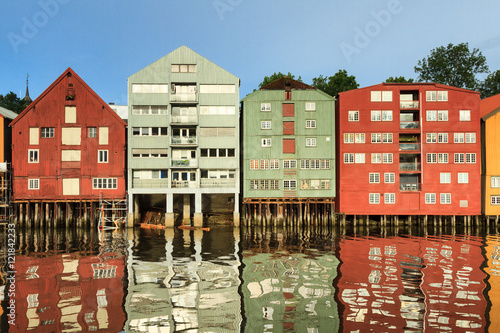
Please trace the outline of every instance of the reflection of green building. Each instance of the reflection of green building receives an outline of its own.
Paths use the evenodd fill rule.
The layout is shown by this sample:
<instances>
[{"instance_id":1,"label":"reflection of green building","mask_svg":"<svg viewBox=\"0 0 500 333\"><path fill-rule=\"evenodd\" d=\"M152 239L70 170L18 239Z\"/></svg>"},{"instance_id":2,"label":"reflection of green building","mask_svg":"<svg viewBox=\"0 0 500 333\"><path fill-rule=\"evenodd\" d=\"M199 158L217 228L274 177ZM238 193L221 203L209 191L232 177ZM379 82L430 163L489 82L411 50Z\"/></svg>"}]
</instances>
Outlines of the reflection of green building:
<instances>
[{"instance_id":1,"label":"reflection of green building","mask_svg":"<svg viewBox=\"0 0 500 333\"><path fill-rule=\"evenodd\" d=\"M337 274L338 259L334 256L328 255L319 256L312 259L303 254L291 254L278 257L274 254L266 254L248 255L244 254L243 264L244 263L242 292L244 299L244 310L247 321L245 332L282 332L286 331L305 332L334 332L339 331L339 316L337 306L334 297L333 281Z\"/></svg>"}]
</instances>

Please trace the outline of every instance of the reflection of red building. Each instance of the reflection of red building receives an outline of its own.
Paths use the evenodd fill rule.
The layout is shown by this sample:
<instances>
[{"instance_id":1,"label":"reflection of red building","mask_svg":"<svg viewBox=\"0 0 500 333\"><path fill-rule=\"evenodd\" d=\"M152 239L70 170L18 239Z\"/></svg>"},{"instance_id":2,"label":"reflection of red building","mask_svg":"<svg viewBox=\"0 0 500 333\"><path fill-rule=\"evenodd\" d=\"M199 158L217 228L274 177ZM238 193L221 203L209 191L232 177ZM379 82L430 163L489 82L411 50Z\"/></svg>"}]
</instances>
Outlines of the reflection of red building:
<instances>
[{"instance_id":1,"label":"reflection of red building","mask_svg":"<svg viewBox=\"0 0 500 333\"><path fill-rule=\"evenodd\" d=\"M10 328L12 332L24 332L30 330L76 332L117 332L122 331L126 318L122 305L124 298L123 280L124 276L125 256L112 253L108 253L100 256L79 257L75 254L56 255L42 258L21 256L16 256L16 326Z\"/></svg>"},{"instance_id":2,"label":"reflection of red building","mask_svg":"<svg viewBox=\"0 0 500 333\"><path fill-rule=\"evenodd\" d=\"M484 315L486 303L482 295L484 274L479 267L483 260L479 238L460 239L456 238L443 240L418 238L410 238L406 240L389 238L373 239L356 238L342 240L340 247L340 278L338 282L338 297L342 314L342 327L344 331L387 331L400 332L408 328L432 331L439 330L456 331L484 331L486 323Z\"/></svg>"}]
</instances>

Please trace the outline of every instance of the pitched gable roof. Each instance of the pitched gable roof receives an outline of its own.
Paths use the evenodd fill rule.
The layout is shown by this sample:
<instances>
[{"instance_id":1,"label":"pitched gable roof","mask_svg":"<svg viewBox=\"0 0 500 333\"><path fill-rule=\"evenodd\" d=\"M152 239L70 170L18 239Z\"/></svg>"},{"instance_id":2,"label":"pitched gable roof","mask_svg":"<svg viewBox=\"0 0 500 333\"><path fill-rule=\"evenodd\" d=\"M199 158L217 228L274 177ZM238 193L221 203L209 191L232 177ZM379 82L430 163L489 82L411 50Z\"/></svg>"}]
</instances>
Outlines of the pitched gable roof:
<instances>
[{"instance_id":1,"label":"pitched gable roof","mask_svg":"<svg viewBox=\"0 0 500 333\"><path fill-rule=\"evenodd\" d=\"M11 119L15 119L18 115L18 114L12 111L7 109L0 106L0 114L6 118Z\"/></svg>"},{"instance_id":2,"label":"pitched gable roof","mask_svg":"<svg viewBox=\"0 0 500 333\"><path fill-rule=\"evenodd\" d=\"M106 110L124 126L127 124L109 107L109 105L105 102L86 84L84 80L79 77L69 66L50 86L31 103L11 122L10 126L14 125L22 118L41 100L53 89L69 74L82 84L82 86L86 89L103 105L103 109Z\"/></svg>"},{"instance_id":3,"label":"pitched gable roof","mask_svg":"<svg viewBox=\"0 0 500 333\"><path fill-rule=\"evenodd\" d=\"M498 110L496 109L500 107L500 94L498 94L481 100L480 103L480 117L482 118L488 115L492 112Z\"/></svg>"},{"instance_id":4,"label":"pitched gable roof","mask_svg":"<svg viewBox=\"0 0 500 333\"><path fill-rule=\"evenodd\" d=\"M286 90L287 88L291 89L306 90L315 90L317 89L313 87L302 82L292 79L286 76L284 76L260 88L260 90Z\"/></svg>"}]
</instances>

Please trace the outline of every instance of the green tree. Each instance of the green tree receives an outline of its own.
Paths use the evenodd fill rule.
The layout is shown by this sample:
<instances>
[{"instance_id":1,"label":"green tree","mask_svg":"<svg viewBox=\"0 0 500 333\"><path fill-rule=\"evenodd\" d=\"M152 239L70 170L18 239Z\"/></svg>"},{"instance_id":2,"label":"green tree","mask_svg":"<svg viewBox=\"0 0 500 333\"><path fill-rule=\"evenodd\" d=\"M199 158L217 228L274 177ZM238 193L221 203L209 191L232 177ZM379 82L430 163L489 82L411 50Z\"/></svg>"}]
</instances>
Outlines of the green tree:
<instances>
[{"instance_id":1,"label":"green tree","mask_svg":"<svg viewBox=\"0 0 500 333\"><path fill-rule=\"evenodd\" d=\"M388 83L412 83L415 81L411 78L407 79L403 76L395 77L390 76L385 82Z\"/></svg>"},{"instance_id":2,"label":"green tree","mask_svg":"<svg viewBox=\"0 0 500 333\"><path fill-rule=\"evenodd\" d=\"M461 88L471 89L473 90L479 88L479 82L476 78L476 74L481 73L488 73L489 69L487 65L485 56L476 48L469 50L468 43L463 43L456 45L450 44L445 47L443 46L433 49L428 57L418 61L418 65L414 67L416 73L418 73L418 81L422 81L439 83Z\"/></svg>"},{"instance_id":3,"label":"green tree","mask_svg":"<svg viewBox=\"0 0 500 333\"><path fill-rule=\"evenodd\" d=\"M27 107L29 103L25 102L24 100L20 98L13 92L10 92L5 95L0 95L0 106L19 114L20 113Z\"/></svg>"},{"instance_id":4,"label":"green tree","mask_svg":"<svg viewBox=\"0 0 500 333\"><path fill-rule=\"evenodd\" d=\"M493 96L497 94L500 94L500 70L498 70L494 72L488 75L488 76L482 84L479 90L481 93L481 98L485 98Z\"/></svg>"},{"instance_id":5,"label":"green tree","mask_svg":"<svg viewBox=\"0 0 500 333\"><path fill-rule=\"evenodd\" d=\"M352 75L348 75L346 70L339 70L335 75L327 77L321 75L317 78L313 78L312 86L334 97L338 95L338 93L358 88L359 84L356 82L356 78Z\"/></svg>"},{"instance_id":6,"label":"green tree","mask_svg":"<svg viewBox=\"0 0 500 333\"><path fill-rule=\"evenodd\" d=\"M287 73L289 74L284 74L280 72L276 73L276 72L269 76L265 76L264 79L258 86L260 88L274 81L283 77L287 77L298 81L301 82L303 82L300 75L296 80L295 75L294 75L289 72Z\"/></svg>"}]
</instances>

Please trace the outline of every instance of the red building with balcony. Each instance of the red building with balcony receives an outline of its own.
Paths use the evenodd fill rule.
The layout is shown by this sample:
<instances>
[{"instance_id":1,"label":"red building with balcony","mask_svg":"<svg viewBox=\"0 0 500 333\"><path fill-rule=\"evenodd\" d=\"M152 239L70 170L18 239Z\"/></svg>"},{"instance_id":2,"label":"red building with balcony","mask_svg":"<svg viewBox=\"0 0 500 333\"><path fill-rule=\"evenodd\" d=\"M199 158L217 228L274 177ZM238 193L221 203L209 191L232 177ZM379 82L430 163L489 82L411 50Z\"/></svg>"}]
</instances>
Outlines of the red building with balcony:
<instances>
[{"instance_id":1,"label":"red building with balcony","mask_svg":"<svg viewBox=\"0 0 500 333\"><path fill-rule=\"evenodd\" d=\"M434 83L384 83L340 93L336 104L337 126L337 211L351 215L479 215L481 210L479 93L472 91Z\"/></svg>"},{"instance_id":2,"label":"red building with balcony","mask_svg":"<svg viewBox=\"0 0 500 333\"><path fill-rule=\"evenodd\" d=\"M13 198L15 202L39 200L47 201L98 201L100 195L107 199L123 199L126 194L125 169L125 132L126 124L77 74L70 67L54 82L11 123L13 136Z\"/></svg>"}]
</instances>

